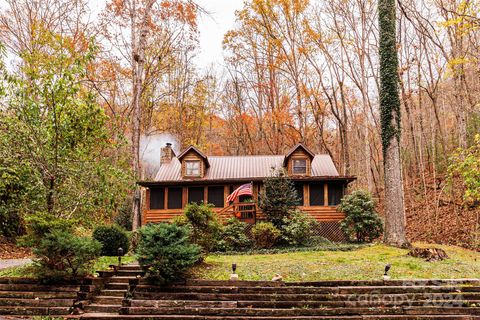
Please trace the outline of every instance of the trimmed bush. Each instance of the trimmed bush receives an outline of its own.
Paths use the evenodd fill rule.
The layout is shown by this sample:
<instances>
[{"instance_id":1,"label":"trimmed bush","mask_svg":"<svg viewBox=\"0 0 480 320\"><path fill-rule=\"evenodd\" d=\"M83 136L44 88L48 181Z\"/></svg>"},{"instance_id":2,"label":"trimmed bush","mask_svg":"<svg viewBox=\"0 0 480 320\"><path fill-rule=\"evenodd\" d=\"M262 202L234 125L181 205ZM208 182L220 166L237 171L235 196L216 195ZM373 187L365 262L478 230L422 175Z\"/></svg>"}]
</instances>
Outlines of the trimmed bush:
<instances>
[{"instance_id":1,"label":"trimmed bush","mask_svg":"<svg viewBox=\"0 0 480 320\"><path fill-rule=\"evenodd\" d=\"M189 243L189 229L175 224L168 224L162 223L160 224L152 224L145 226L138 230L139 236L139 242L136 251L137 257L140 265L147 269L147 277L155 282L159 284L166 284L182 277L185 271L199 260L201 251L200 246Z\"/></svg>"},{"instance_id":2,"label":"trimmed bush","mask_svg":"<svg viewBox=\"0 0 480 320\"><path fill-rule=\"evenodd\" d=\"M346 216L344 220L341 223L341 228L350 242L370 242L381 236L383 230L383 222L375 210L375 204L369 192L358 190L349 195L345 196L342 200L337 210L344 212Z\"/></svg>"},{"instance_id":3,"label":"trimmed bush","mask_svg":"<svg viewBox=\"0 0 480 320\"><path fill-rule=\"evenodd\" d=\"M37 258L35 264L39 278L50 281L54 281L74 278L88 274L91 270L94 260L99 257L101 250L101 243L88 237L79 237L67 231L56 229L45 235L38 245L33 251Z\"/></svg>"},{"instance_id":4,"label":"trimmed bush","mask_svg":"<svg viewBox=\"0 0 480 320\"><path fill-rule=\"evenodd\" d=\"M237 250L242 250L247 248L251 246L252 242L246 234L246 230L247 224L238 220L233 217L228 219L224 227L223 232L221 238L222 251Z\"/></svg>"},{"instance_id":5,"label":"trimmed bush","mask_svg":"<svg viewBox=\"0 0 480 320\"><path fill-rule=\"evenodd\" d=\"M252 236L254 241L257 248L270 248L275 245L276 241L278 240L282 233L270 222L260 222L255 225L252 229Z\"/></svg>"},{"instance_id":6,"label":"trimmed bush","mask_svg":"<svg viewBox=\"0 0 480 320\"><path fill-rule=\"evenodd\" d=\"M191 238L192 242L199 245L206 254L216 247L220 238L222 230L222 225L218 222L216 213L212 209L214 205L208 204L203 204L191 203L186 206L184 211L187 223L191 229ZM181 218L177 218L176 221L179 223Z\"/></svg>"},{"instance_id":7,"label":"trimmed bush","mask_svg":"<svg viewBox=\"0 0 480 320\"><path fill-rule=\"evenodd\" d=\"M93 233L93 238L102 244L101 256L117 256L118 252L118 248L122 248L126 254L129 250L129 240L127 234L120 226L114 225L108 226L100 226L95 229Z\"/></svg>"},{"instance_id":8,"label":"trimmed bush","mask_svg":"<svg viewBox=\"0 0 480 320\"><path fill-rule=\"evenodd\" d=\"M283 221L283 225L281 229L282 233L282 239L290 245L295 246L304 245L310 242L312 236L311 221L307 215L303 212L299 210L292 211L288 217L284 217Z\"/></svg>"}]
</instances>

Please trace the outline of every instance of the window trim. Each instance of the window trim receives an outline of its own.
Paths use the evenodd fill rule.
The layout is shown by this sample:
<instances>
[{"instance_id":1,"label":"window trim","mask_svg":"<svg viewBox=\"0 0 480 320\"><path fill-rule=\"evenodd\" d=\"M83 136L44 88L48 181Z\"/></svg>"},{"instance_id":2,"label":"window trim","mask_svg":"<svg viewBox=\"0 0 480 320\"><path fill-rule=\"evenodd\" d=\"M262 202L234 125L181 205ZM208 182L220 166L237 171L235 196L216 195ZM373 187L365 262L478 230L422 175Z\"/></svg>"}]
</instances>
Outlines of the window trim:
<instances>
[{"instance_id":1,"label":"window trim","mask_svg":"<svg viewBox=\"0 0 480 320\"><path fill-rule=\"evenodd\" d=\"M306 158L292 158L292 174L295 175L307 175L308 159ZM305 166L295 166L295 161L303 161L305 162ZM305 168L304 172L295 172L295 168Z\"/></svg>"},{"instance_id":2,"label":"window trim","mask_svg":"<svg viewBox=\"0 0 480 320\"><path fill-rule=\"evenodd\" d=\"M201 161L199 160L185 160L185 176L192 177L197 177L201 176ZM188 169L189 171L188 164L194 164L194 163L198 164L198 174L189 174Z\"/></svg>"}]
</instances>

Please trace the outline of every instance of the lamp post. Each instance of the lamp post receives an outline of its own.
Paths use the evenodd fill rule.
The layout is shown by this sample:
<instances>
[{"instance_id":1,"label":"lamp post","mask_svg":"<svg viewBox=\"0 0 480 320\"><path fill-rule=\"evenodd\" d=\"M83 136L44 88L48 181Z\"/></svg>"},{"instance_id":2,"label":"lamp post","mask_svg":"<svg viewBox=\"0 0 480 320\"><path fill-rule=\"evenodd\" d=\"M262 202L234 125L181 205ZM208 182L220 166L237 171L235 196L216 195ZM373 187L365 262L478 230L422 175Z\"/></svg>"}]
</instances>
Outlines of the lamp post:
<instances>
[{"instance_id":1,"label":"lamp post","mask_svg":"<svg viewBox=\"0 0 480 320\"><path fill-rule=\"evenodd\" d=\"M119 247L117 251L118 255L118 265L120 268L121 264L121 257L123 256L124 252L123 248L120 247L120 249Z\"/></svg>"}]
</instances>

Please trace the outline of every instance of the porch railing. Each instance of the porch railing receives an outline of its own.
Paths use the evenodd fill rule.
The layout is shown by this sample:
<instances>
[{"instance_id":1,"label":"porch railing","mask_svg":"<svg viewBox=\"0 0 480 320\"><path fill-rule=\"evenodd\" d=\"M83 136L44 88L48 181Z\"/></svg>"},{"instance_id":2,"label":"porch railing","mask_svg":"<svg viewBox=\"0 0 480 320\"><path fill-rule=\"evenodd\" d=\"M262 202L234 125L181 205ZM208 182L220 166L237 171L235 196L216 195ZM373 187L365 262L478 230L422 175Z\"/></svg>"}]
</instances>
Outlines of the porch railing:
<instances>
[{"instance_id":1,"label":"porch railing","mask_svg":"<svg viewBox=\"0 0 480 320\"><path fill-rule=\"evenodd\" d=\"M258 206L256 202L246 202L242 203L234 203L222 209L219 213L225 216L231 215L236 217L241 220L253 220L253 222L255 222L256 216L256 214L258 210Z\"/></svg>"}]
</instances>

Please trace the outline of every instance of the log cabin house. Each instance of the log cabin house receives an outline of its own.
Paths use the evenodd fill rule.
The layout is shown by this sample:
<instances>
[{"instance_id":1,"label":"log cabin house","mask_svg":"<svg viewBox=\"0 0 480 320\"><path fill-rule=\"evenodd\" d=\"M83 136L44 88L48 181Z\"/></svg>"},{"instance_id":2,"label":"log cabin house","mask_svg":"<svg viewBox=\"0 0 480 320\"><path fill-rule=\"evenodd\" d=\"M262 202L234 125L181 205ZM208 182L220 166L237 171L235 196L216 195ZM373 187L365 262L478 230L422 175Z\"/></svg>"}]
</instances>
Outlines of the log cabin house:
<instances>
[{"instance_id":1,"label":"log cabin house","mask_svg":"<svg viewBox=\"0 0 480 320\"><path fill-rule=\"evenodd\" d=\"M193 202L206 202L214 205L214 209L222 219L235 216L241 220L252 224L265 218L258 205L259 194L264 180L271 174L272 168L284 168L294 183L300 199L298 208L307 213L320 222L337 222L344 218L343 213L337 212L336 207L345 193L346 186L357 178L350 176L340 176L330 156L321 154L315 154L302 144L297 144L286 155L230 156L207 156L192 145L178 155L173 151L170 143L161 149L160 168L154 180L137 182L144 188L144 197L142 215L142 224L162 222L169 221L177 215L181 215L186 204ZM227 197L237 188L245 183L252 183L252 196L241 196L231 203L226 202Z\"/></svg>"}]
</instances>

